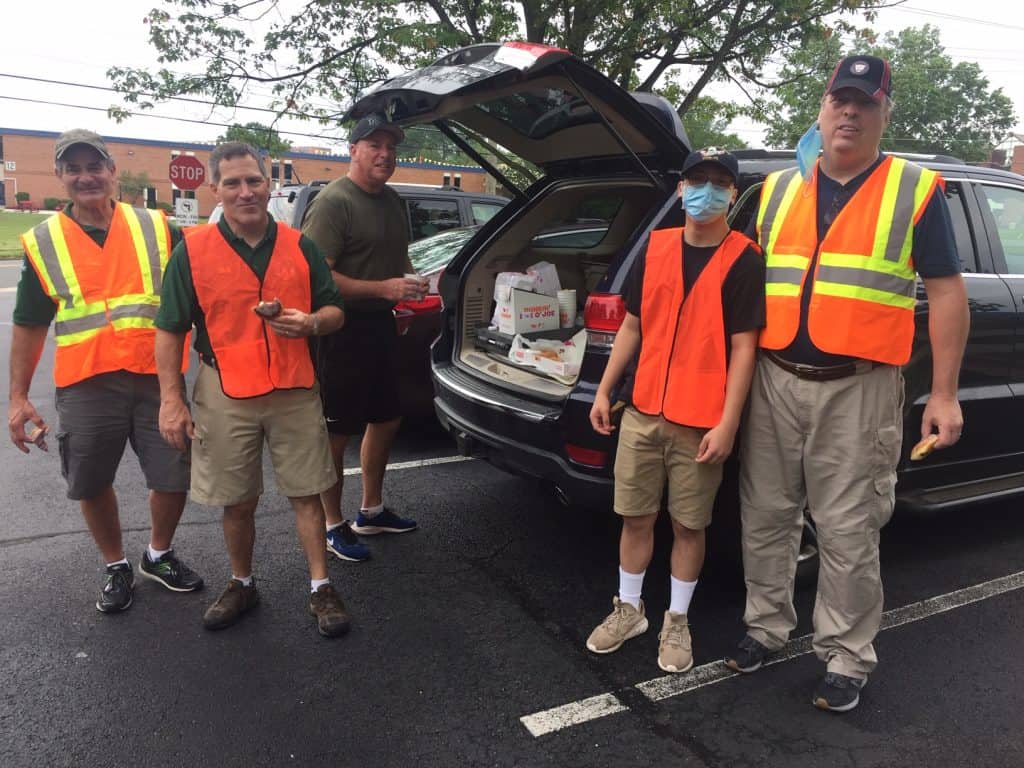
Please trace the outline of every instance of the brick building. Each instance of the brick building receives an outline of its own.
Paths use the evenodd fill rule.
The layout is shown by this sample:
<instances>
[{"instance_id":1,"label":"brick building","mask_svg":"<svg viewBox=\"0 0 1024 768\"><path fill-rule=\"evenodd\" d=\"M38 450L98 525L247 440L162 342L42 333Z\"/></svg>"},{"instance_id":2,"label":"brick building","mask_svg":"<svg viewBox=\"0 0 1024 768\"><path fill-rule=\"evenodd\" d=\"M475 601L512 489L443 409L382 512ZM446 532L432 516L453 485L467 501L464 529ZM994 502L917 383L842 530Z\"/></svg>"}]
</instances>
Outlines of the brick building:
<instances>
[{"instance_id":1,"label":"brick building","mask_svg":"<svg viewBox=\"0 0 1024 768\"><path fill-rule=\"evenodd\" d=\"M153 205L160 202L171 204L181 195L198 199L200 216L208 215L216 202L206 183L193 193L180 191L168 179L168 163L177 154L195 155L206 167L214 144L181 143L171 141L104 136L119 173L127 172L135 176L145 173L150 185L134 200L121 193L124 202ZM53 172L53 150L57 132L0 128L0 206L14 207L16 192L27 192L35 205L42 208L45 197L64 198L66 193ZM269 162L274 188L282 184L333 179L346 174L349 163L348 156L331 155L318 148L302 148L309 151L291 151ZM474 166L445 166L420 162L406 162L400 158L392 181L440 186L446 183L474 192L493 191L493 182L482 169Z\"/></svg>"}]
</instances>

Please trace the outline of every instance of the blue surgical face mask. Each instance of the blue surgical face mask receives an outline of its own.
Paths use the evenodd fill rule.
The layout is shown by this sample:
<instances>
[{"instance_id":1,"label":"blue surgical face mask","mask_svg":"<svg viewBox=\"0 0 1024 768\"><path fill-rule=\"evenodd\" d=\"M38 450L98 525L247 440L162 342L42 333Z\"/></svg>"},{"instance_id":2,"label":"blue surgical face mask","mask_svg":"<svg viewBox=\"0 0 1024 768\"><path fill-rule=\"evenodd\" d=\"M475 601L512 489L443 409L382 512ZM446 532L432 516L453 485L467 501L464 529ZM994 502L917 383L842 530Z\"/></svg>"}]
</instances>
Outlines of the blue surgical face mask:
<instances>
[{"instance_id":1,"label":"blue surgical face mask","mask_svg":"<svg viewBox=\"0 0 1024 768\"><path fill-rule=\"evenodd\" d=\"M822 136L816 121L798 141L796 148L796 157L801 175L804 179L808 179L822 149Z\"/></svg>"},{"instance_id":2,"label":"blue surgical face mask","mask_svg":"<svg viewBox=\"0 0 1024 768\"><path fill-rule=\"evenodd\" d=\"M702 185L684 184L682 200L682 206L687 215L699 222L705 222L713 219L727 212L732 198L732 188L719 188L709 181Z\"/></svg>"}]
</instances>

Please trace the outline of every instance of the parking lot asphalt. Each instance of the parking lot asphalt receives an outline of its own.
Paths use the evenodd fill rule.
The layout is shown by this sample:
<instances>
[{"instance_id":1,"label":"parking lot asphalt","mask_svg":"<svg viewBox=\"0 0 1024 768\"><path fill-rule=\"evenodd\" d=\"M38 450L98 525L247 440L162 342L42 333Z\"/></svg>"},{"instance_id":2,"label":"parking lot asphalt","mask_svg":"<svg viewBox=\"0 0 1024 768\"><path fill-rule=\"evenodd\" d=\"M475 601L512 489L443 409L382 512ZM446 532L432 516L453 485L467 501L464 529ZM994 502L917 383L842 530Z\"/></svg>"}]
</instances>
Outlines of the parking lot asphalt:
<instances>
[{"instance_id":1,"label":"parking lot asphalt","mask_svg":"<svg viewBox=\"0 0 1024 768\"><path fill-rule=\"evenodd\" d=\"M1020 720L1024 674L1018 661L1024 604L1024 520L1016 505L994 505L925 519L898 515L882 534L887 616L910 620L882 631L876 644L881 662L855 711L843 716L816 711L809 702L822 665L794 644L793 657L748 676L721 675L716 663L742 635L743 585L734 561L708 562L691 611L697 668L686 676L666 676L656 667L657 633L668 597L668 528L661 526L645 592L652 628L614 654L598 657L582 648L587 634L607 612L616 586L617 521L606 511L565 511L543 488L476 461L423 462L455 455L450 440L430 423L403 428L386 482L387 502L421 522L417 533L366 539L375 556L367 564L330 563L331 575L355 618L351 636L333 641L320 638L306 610L308 582L287 502L273 492L272 476L258 514L255 575L263 598L260 607L234 628L215 634L201 629L201 614L229 576L217 511L190 503L176 540L176 550L208 580L199 595L176 595L142 582L130 612L102 616L92 606L102 579L98 555L77 511L65 497L55 452L23 456L10 445L0 480L6 501L0 541L0 759L4 767L134 765L143 761L210 766L358 765L363 766L823 766L1021 766L1024 760ZM136 561L147 541L148 521L140 472L129 450L117 480L129 557ZM33 393L38 406L52 419L48 366L43 363ZM809 633L813 587L798 590L799 636ZM346 477L346 510L358 503L359 476ZM0 355L9 352L9 325L1 325ZM0 313L10 318L9 294L0 293ZM559 726L531 731L538 721Z\"/></svg>"}]
</instances>

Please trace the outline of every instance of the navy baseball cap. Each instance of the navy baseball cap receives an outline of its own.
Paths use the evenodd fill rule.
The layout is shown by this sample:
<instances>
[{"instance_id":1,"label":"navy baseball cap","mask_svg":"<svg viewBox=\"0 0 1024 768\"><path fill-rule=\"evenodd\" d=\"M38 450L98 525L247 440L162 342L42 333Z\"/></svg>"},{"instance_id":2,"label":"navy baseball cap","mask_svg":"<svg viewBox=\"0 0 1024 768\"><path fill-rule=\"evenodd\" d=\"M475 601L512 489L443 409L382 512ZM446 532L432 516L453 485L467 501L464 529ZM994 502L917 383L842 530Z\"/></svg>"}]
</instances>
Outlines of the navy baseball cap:
<instances>
[{"instance_id":1,"label":"navy baseball cap","mask_svg":"<svg viewBox=\"0 0 1024 768\"><path fill-rule=\"evenodd\" d=\"M738 178L739 170L737 158L730 152L713 147L692 151L687 157L683 165L682 171L684 175L693 168L704 163L716 164L728 172L735 182Z\"/></svg>"},{"instance_id":2,"label":"navy baseball cap","mask_svg":"<svg viewBox=\"0 0 1024 768\"><path fill-rule=\"evenodd\" d=\"M866 55L853 55L844 58L836 65L824 93L829 94L843 88L856 88L880 103L892 95L891 68L888 61L878 57Z\"/></svg>"},{"instance_id":3,"label":"navy baseball cap","mask_svg":"<svg viewBox=\"0 0 1024 768\"><path fill-rule=\"evenodd\" d=\"M348 141L352 144L366 138L375 132L381 130L390 133L398 144L405 140L405 134L402 128L396 124L389 122L383 114L377 113L371 113L358 121L350 133Z\"/></svg>"}]
</instances>

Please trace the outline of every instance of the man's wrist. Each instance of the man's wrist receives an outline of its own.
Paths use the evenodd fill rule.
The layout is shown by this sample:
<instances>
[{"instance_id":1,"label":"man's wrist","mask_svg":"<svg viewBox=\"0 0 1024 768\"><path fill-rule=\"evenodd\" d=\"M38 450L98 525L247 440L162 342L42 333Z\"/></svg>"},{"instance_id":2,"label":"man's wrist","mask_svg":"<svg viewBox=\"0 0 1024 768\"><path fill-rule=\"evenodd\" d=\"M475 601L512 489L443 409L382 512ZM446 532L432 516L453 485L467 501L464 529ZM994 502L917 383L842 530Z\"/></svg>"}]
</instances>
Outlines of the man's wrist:
<instances>
[{"instance_id":1,"label":"man's wrist","mask_svg":"<svg viewBox=\"0 0 1024 768\"><path fill-rule=\"evenodd\" d=\"M319 314L315 312L310 315L312 323L311 336L319 336L320 321Z\"/></svg>"}]
</instances>

